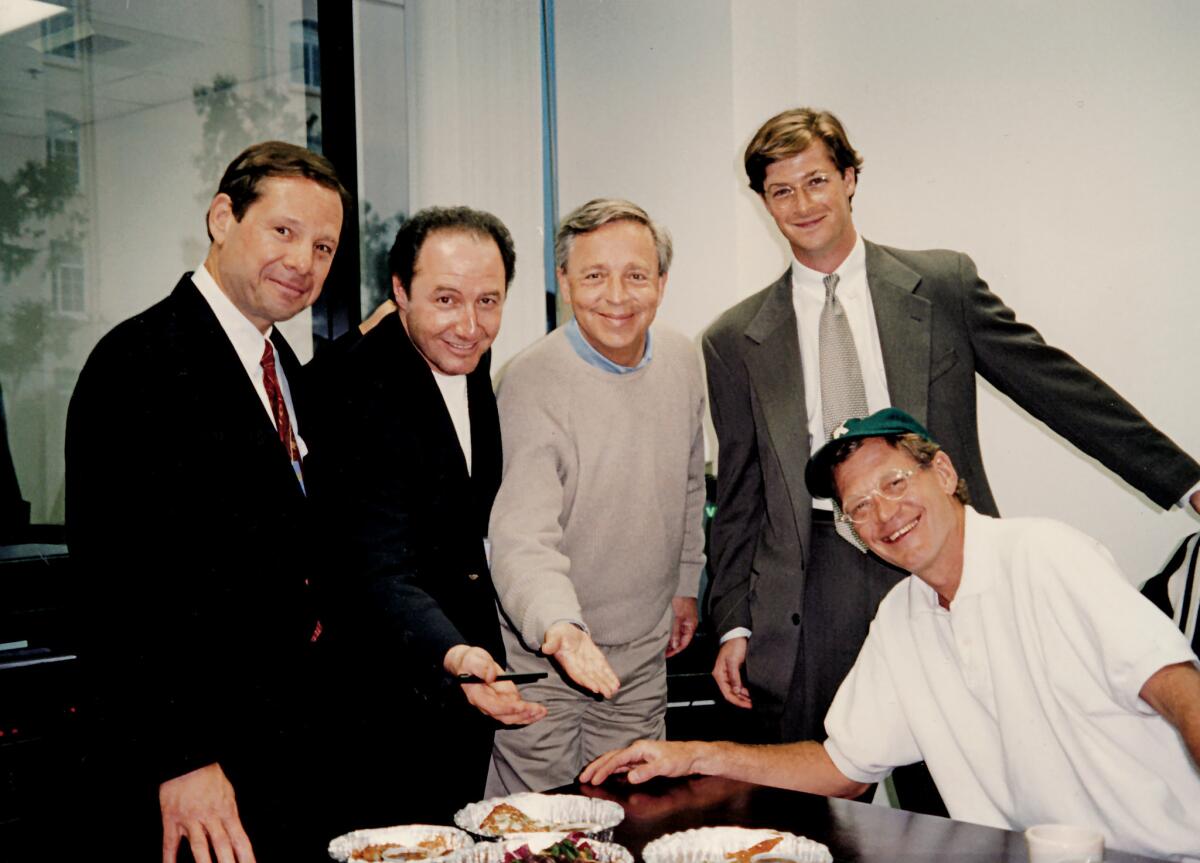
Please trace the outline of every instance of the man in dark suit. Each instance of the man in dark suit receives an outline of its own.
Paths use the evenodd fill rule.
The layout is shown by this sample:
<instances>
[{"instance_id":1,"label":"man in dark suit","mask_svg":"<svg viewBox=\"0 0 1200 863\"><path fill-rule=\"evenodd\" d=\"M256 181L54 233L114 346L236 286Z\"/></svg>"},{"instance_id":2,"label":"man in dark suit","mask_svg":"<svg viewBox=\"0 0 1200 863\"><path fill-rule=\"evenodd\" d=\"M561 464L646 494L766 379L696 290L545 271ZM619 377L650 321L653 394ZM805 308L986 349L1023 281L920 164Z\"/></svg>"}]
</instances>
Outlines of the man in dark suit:
<instances>
[{"instance_id":1,"label":"man in dark suit","mask_svg":"<svg viewBox=\"0 0 1200 863\"><path fill-rule=\"evenodd\" d=\"M841 402L844 386L856 386L863 414L893 405L913 415L940 440L971 487L977 509L993 516L997 510L983 467L976 427L977 372L1033 415L1164 507L1188 498L1200 509L1200 466L1145 420L1129 403L1064 352L1049 346L990 291L967 256L947 251L903 251L862 241L852 224L851 203L862 163L837 119L829 113L796 108L772 118L755 134L744 155L750 182L791 247L795 261L776 282L730 309L707 331L703 343L719 451L717 512L712 527L712 615L723 640L713 673L727 701L757 713L767 740L823 739L822 722L833 695L857 655L879 600L904 574L838 537L829 503L812 501L804 482L804 465L844 417L827 415L825 399Z\"/></svg>"},{"instance_id":2,"label":"man in dark suit","mask_svg":"<svg viewBox=\"0 0 1200 863\"><path fill-rule=\"evenodd\" d=\"M448 822L457 808L482 796L496 722L525 724L543 717L545 708L523 701L512 682L493 682L504 661L486 542L489 515L501 474L501 438L490 374L490 347L499 329L505 297L514 273L515 255L509 230L491 214L460 207L421 210L400 228L389 257L397 313L383 320L330 368L318 369L323 417L329 422L311 472L343 546L340 610L325 623L330 642L339 650L339 668L359 692L348 706L358 715L346 734L362 751L347 763L348 816L361 825L419 821ZM474 674L482 683L458 684L459 674Z\"/></svg>"},{"instance_id":3,"label":"man in dark suit","mask_svg":"<svg viewBox=\"0 0 1200 863\"><path fill-rule=\"evenodd\" d=\"M303 466L309 422L296 357L273 324L291 318L318 298L337 246L348 196L328 160L292 144L268 142L247 148L227 168L206 216L211 245L202 267L182 277L169 297L113 329L96 346L83 369L69 407L66 441L68 543L87 593L86 615L94 631L90 659L99 699L85 817L104 828L88 835L99 843L111 837L131 859L170 861L189 850L197 861L276 859L304 844L318 807L307 808L304 720L327 695L313 678L318 621L313 591L320 564L311 544L317 527L305 492Z\"/></svg>"}]
</instances>

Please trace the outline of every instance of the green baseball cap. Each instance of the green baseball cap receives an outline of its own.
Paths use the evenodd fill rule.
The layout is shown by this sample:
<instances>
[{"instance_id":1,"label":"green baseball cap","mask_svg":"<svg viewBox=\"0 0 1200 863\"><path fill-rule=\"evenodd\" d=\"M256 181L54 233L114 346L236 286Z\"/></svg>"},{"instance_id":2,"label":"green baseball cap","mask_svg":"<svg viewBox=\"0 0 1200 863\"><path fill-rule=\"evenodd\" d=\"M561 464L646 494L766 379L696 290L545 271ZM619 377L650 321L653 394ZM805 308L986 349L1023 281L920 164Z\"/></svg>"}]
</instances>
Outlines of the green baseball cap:
<instances>
[{"instance_id":1,"label":"green baseball cap","mask_svg":"<svg viewBox=\"0 0 1200 863\"><path fill-rule=\"evenodd\" d=\"M805 482L813 498L832 498L834 494L833 480L831 467L838 444L860 439L907 434L915 434L932 442L929 432L909 414L897 408L886 408L865 417L847 419L832 432L830 441L809 459L805 472Z\"/></svg>"}]
</instances>

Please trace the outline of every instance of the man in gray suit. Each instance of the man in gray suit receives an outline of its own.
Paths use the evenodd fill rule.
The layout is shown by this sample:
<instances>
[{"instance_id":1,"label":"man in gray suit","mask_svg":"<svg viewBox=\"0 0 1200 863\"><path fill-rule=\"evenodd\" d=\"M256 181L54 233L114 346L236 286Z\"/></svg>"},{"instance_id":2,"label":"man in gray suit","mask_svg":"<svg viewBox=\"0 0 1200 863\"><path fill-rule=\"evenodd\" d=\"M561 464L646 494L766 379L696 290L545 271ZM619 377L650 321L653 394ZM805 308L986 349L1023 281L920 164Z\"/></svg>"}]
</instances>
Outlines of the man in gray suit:
<instances>
[{"instance_id":1,"label":"man in gray suit","mask_svg":"<svg viewBox=\"0 0 1200 863\"><path fill-rule=\"evenodd\" d=\"M939 439L970 486L979 512L998 514L983 467L976 427L976 372L1044 423L1165 508L1188 501L1200 512L1200 465L1159 432L1124 399L1063 351L1051 347L989 290L966 255L946 251L907 251L866 243L855 231L850 207L862 164L836 116L798 108L776 115L757 132L744 154L748 179L791 247L795 260L776 282L722 314L703 339L713 417L719 441L717 510L711 532L711 613L722 642L713 673L727 701L755 711L765 740L822 739L822 720L840 682L853 664L880 599L905 574L839 537L828 501L813 501L804 485L804 465L846 415L845 391L856 391L860 414L895 406L910 413Z\"/></svg>"}]
</instances>

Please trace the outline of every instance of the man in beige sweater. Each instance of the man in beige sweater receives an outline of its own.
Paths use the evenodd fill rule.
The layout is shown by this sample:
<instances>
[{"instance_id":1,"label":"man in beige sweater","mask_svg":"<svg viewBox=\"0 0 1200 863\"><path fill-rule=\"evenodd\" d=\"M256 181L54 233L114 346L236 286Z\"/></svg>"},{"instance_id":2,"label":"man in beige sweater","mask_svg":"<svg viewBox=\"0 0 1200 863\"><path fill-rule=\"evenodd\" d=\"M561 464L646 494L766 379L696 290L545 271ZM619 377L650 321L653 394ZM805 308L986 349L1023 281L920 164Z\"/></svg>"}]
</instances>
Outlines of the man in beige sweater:
<instances>
[{"instance_id":1,"label":"man in beige sweater","mask_svg":"<svg viewBox=\"0 0 1200 863\"><path fill-rule=\"evenodd\" d=\"M488 795L552 788L573 781L582 766L602 752L641 737L662 738L666 706L665 658L687 647L696 628L696 594L703 557L704 466L702 424L704 393L698 358L690 341L673 331L650 327L662 298L671 258L670 237L639 207L626 201L601 199L584 204L564 220L556 238L557 282L575 318L514 358L501 381L498 399L505 454L503 477L490 520L494 580L503 612L502 628L509 667L514 672L549 671L548 679L522 688L522 697L548 707L547 718L533 726L497 732Z\"/></svg>"}]
</instances>

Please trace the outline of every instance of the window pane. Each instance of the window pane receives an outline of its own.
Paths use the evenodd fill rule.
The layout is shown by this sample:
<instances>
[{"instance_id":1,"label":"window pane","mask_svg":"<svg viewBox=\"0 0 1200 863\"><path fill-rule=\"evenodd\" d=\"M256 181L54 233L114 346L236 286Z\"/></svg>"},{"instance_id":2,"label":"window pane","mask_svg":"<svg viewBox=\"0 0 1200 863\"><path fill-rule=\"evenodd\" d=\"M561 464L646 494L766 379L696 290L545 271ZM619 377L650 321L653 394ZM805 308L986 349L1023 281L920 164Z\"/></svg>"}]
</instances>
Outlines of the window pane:
<instances>
[{"instance_id":1,"label":"window pane","mask_svg":"<svg viewBox=\"0 0 1200 863\"><path fill-rule=\"evenodd\" d=\"M36 524L63 520L63 438L67 405L78 372L97 339L122 320L165 297L183 273L200 265L207 251L204 216L223 167L248 144L273 137L307 145L320 136L319 71L315 3L298 0L159 0L153 4L100 0L79 4L57 1L72 11L0 37L0 393L20 491ZM306 314L284 328L302 356L311 351L310 317ZM298 36L300 80L293 82L293 42ZM291 23L303 22L294 36Z\"/></svg>"}]
</instances>

